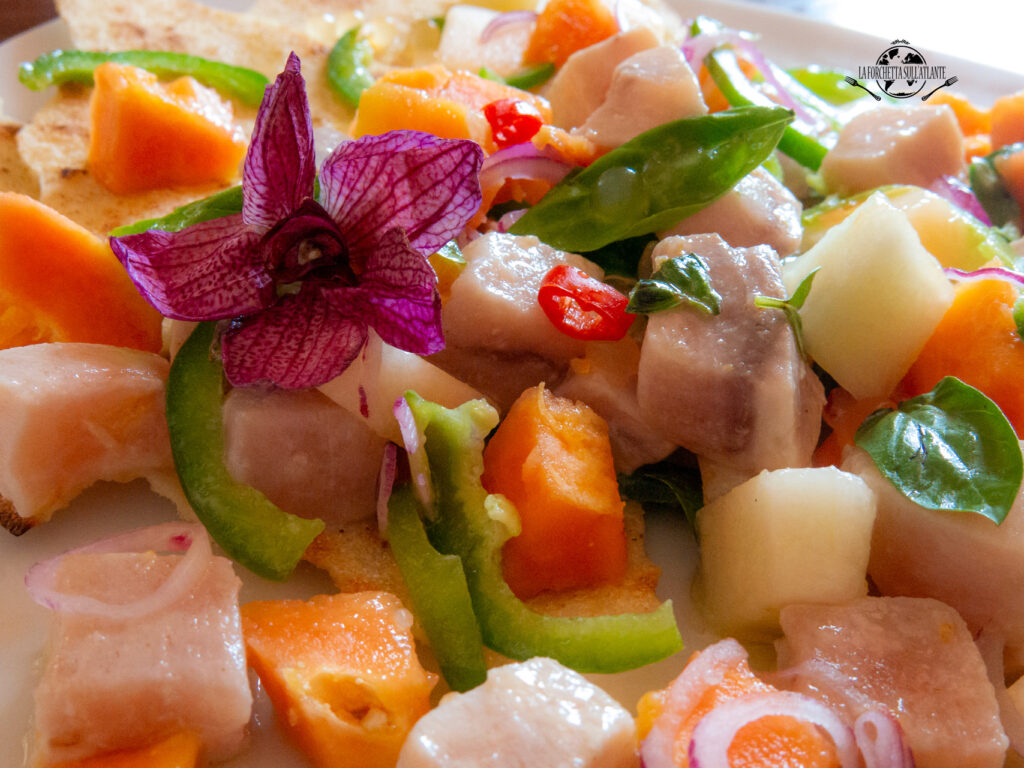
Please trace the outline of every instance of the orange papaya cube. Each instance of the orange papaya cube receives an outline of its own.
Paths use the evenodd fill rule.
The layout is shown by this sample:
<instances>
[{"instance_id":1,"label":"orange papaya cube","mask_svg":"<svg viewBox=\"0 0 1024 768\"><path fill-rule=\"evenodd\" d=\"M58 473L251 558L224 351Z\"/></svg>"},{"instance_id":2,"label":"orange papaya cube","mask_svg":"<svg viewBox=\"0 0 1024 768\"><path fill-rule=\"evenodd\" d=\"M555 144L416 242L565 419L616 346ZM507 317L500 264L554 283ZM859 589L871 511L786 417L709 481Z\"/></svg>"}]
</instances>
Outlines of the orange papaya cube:
<instances>
[{"instance_id":1,"label":"orange papaya cube","mask_svg":"<svg viewBox=\"0 0 1024 768\"><path fill-rule=\"evenodd\" d=\"M947 91L941 91L930 98L928 104L935 106L947 105L952 109L963 134L967 137L988 134L991 129L991 116L989 110L981 109L964 96L955 92Z\"/></svg>"},{"instance_id":2,"label":"orange papaya cube","mask_svg":"<svg viewBox=\"0 0 1024 768\"><path fill-rule=\"evenodd\" d=\"M281 725L316 767L324 768L393 768L408 731L429 708L429 696L437 678L420 667L412 636L412 616L394 595L381 592L358 593L317 596L308 601L290 600L250 602L241 609L248 658L271 699Z\"/></svg>"},{"instance_id":3,"label":"orange papaya cube","mask_svg":"<svg viewBox=\"0 0 1024 768\"><path fill-rule=\"evenodd\" d=\"M775 688L757 677L751 670L744 651L733 639L720 642L692 656L678 679L667 688L644 694L637 706L637 726L640 737L645 738L661 717L672 723L670 764L683 768L689 765L688 752L693 732L700 720L717 706L740 697L775 692ZM836 768L839 763L832 741L813 725L785 715L770 715L746 724L736 734L727 752L730 768Z\"/></svg>"},{"instance_id":4,"label":"orange papaya cube","mask_svg":"<svg viewBox=\"0 0 1024 768\"><path fill-rule=\"evenodd\" d=\"M161 316L141 296L106 242L54 210L24 195L0 192L0 349L44 342L93 342L157 352L161 347Z\"/></svg>"},{"instance_id":5,"label":"orange papaya cube","mask_svg":"<svg viewBox=\"0 0 1024 768\"><path fill-rule=\"evenodd\" d=\"M540 13L524 54L524 62L550 62L560 67L574 52L595 44L619 32L619 27L614 15L605 3L600 0L550 0Z\"/></svg>"},{"instance_id":6,"label":"orange papaya cube","mask_svg":"<svg viewBox=\"0 0 1024 768\"><path fill-rule=\"evenodd\" d=\"M585 404L553 395L542 384L525 391L512 406L485 448L483 483L489 492L502 494L516 505L521 522L521 534L508 540L503 549L503 564L505 579L516 594L525 599L546 590L563 590L619 582L624 577L627 563L623 516L624 504L619 494L606 422Z\"/></svg>"},{"instance_id":7,"label":"orange papaya cube","mask_svg":"<svg viewBox=\"0 0 1024 768\"><path fill-rule=\"evenodd\" d=\"M195 768L199 757L200 745L200 738L193 732L183 732L174 735L158 743L147 748L103 754L89 758L54 764L49 768Z\"/></svg>"},{"instance_id":8,"label":"orange papaya cube","mask_svg":"<svg viewBox=\"0 0 1024 768\"><path fill-rule=\"evenodd\" d=\"M992 149L998 149L1009 144L1024 141L1024 90L1019 92L996 99L990 112L991 127L990 134Z\"/></svg>"},{"instance_id":9,"label":"orange papaya cube","mask_svg":"<svg viewBox=\"0 0 1024 768\"><path fill-rule=\"evenodd\" d=\"M128 194L153 189L218 182L228 184L237 179L246 148L245 136L234 123L232 105L215 92L187 76L163 85L153 73L131 66L109 62L97 67L94 74L95 86L90 105L91 130L88 163L91 172L102 185L115 194Z\"/></svg>"},{"instance_id":10,"label":"orange papaya cube","mask_svg":"<svg viewBox=\"0 0 1024 768\"><path fill-rule=\"evenodd\" d=\"M935 329L901 383L900 391L906 398L930 391L944 376L955 376L983 392L999 406L1020 436L1024 436L1024 390L1020 387L1024 376L1024 342L1017 331L1012 312L1019 293L1014 286L1002 280L982 280L958 284L953 302Z\"/></svg>"}]
</instances>

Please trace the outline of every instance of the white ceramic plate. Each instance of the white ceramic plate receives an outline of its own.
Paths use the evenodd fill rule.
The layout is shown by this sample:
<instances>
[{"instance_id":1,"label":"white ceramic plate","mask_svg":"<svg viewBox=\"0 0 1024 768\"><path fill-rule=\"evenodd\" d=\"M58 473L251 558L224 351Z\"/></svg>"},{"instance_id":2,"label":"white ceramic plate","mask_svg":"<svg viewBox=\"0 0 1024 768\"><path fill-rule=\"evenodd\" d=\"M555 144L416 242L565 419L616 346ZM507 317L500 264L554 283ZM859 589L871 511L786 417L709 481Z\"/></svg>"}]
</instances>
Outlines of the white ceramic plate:
<instances>
[{"instance_id":1,"label":"white ceramic plate","mask_svg":"<svg viewBox=\"0 0 1024 768\"><path fill-rule=\"evenodd\" d=\"M47 611L31 602L23 587L23 577L30 565L77 545L118 531L174 519L172 505L150 493L143 482L124 486L105 484L93 488L48 523L16 539L0 531L0 765L14 768L25 764L27 736L31 727L32 691L38 672L49 617ZM680 0L676 4L686 18L700 13L718 18L733 26L762 33L764 50L783 66L816 63L855 73L858 65L873 63L887 40L756 7L724 2ZM648 551L663 570L661 594L674 599L687 648L679 656L628 674L593 678L631 709L642 692L665 685L681 668L686 655L710 641L687 597L696 554L691 537L679 521L654 517L648 520ZM0 44L0 99L7 115L26 121L47 96L30 92L16 82L17 63L69 43L64 25L57 20ZM282 741L266 701L259 697L254 724L254 749L228 765L250 768L286 768L307 765L300 755ZM1024 88L1024 76L937 53L934 59L959 76L962 91L986 103L1000 95ZM244 574L243 601L333 591L327 579L310 567L302 567L289 585L275 585ZM210 5L243 10L251 0L206 0Z\"/></svg>"}]
</instances>

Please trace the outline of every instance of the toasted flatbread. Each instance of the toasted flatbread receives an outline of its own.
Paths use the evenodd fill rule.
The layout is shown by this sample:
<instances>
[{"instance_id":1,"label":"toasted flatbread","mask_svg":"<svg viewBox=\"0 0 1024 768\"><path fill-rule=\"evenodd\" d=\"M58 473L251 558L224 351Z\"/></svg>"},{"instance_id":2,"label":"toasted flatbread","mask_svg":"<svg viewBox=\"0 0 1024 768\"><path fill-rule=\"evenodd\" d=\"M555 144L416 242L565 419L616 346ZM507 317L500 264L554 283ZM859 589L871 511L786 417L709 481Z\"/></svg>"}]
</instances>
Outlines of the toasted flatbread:
<instances>
[{"instance_id":1,"label":"toasted flatbread","mask_svg":"<svg viewBox=\"0 0 1024 768\"><path fill-rule=\"evenodd\" d=\"M0 115L0 192L15 192L38 198L39 194L39 183L36 175L23 160L17 148L17 136L22 127L19 123L7 119Z\"/></svg>"},{"instance_id":2,"label":"toasted flatbread","mask_svg":"<svg viewBox=\"0 0 1024 768\"><path fill-rule=\"evenodd\" d=\"M38 178L40 200L95 233L104 235L114 228L140 220L164 215L179 206L211 194L222 187L215 185L156 190L130 195L115 195L104 188L89 174L87 162L89 135L89 87L66 86L60 90L51 102L36 114L32 122L17 133L17 147L24 162Z\"/></svg>"},{"instance_id":3,"label":"toasted flatbread","mask_svg":"<svg viewBox=\"0 0 1024 768\"><path fill-rule=\"evenodd\" d=\"M326 76L326 60L329 48L302 32L253 15L232 13L185 0L58 0L57 9L68 24L74 45L82 49L104 51L143 49L188 53L256 70L273 79L283 68L290 52L295 52L301 58L314 125L326 123L343 130L351 120L352 113L328 88Z\"/></svg>"}]
</instances>

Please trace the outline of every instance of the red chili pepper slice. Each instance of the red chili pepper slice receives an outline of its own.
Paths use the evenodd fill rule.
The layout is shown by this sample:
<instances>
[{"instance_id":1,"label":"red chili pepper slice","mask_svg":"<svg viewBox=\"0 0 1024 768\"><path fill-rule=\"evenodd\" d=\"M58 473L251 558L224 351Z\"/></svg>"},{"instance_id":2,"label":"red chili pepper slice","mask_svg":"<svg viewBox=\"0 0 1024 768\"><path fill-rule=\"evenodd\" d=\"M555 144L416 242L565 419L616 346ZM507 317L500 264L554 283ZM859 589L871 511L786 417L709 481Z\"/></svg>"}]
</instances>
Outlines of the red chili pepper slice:
<instances>
[{"instance_id":1,"label":"red chili pepper slice","mask_svg":"<svg viewBox=\"0 0 1024 768\"><path fill-rule=\"evenodd\" d=\"M499 148L503 148L528 141L538 133L544 122L540 112L529 102L512 98L506 98L486 104L482 110L491 127L493 136Z\"/></svg>"},{"instance_id":2,"label":"red chili pepper slice","mask_svg":"<svg viewBox=\"0 0 1024 768\"><path fill-rule=\"evenodd\" d=\"M614 288L588 275L578 268L564 264L553 267L545 276L538 291L538 302L548 318L562 333L580 340L619 340L627 333L636 316L626 312L628 298Z\"/></svg>"}]
</instances>

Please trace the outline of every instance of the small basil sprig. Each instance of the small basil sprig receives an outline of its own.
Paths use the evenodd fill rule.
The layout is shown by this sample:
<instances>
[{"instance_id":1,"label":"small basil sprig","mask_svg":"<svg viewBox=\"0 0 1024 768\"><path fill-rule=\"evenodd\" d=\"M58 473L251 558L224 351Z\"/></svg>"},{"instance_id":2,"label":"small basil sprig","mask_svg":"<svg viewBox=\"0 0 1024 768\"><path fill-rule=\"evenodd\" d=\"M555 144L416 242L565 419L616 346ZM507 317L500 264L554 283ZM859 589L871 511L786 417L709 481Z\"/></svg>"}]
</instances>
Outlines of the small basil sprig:
<instances>
[{"instance_id":1,"label":"small basil sprig","mask_svg":"<svg viewBox=\"0 0 1024 768\"><path fill-rule=\"evenodd\" d=\"M683 513L692 529L696 531L696 513L704 505L701 477L698 470L682 466L666 461L642 466L629 475L622 474L618 475L619 492L623 497L640 503L647 512L656 509L666 509Z\"/></svg>"},{"instance_id":2,"label":"small basil sprig","mask_svg":"<svg viewBox=\"0 0 1024 768\"><path fill-rule=\"evenodd\" d=\"M566 176L511 227L511 234L536 236L546 243L560 249L574 252L593 251L613 242L665 229L714 202L766 159L793 118L792 111L779 107L745 107L669 122L645 132L608 153L583 170Z\"/></svg>"},{"instance_id":3,"label":"small basil sprig","mask_svg":"<svg viewBox=\"0 0 1024 768\"><path fill-rule=\"evenodd\" d=\"M1012 315L1017 331L1019 337L1024 341L1024 294L1019 296L1014 305Z\"/></svg>"},{"instance_id":4,"label":"small basil sprig","mask_svg":"<svg viewBox=\"0 0 1024 768\"><path fill-rule=\"evenodd\" d=\"M352 107L358 107L361 94L375 82L369 69L373 54L373 48L369 41L360 36L360 27L356 26L349 30L339 38L329 53L326 66L328 83L334 92L340 96Z\"/></svg>"},{"instance_id":5,"label":"small basil sprig","mask_svg":"<svg viewBox=\"0 0 1024 768\"><path fill-rule=\"evenodd\" d=\"M782 310L793 331L798 351L803 359L808 359L803 335L802 320L799 313L811 289L814 278L821 268L817 267L805 276L791 297L787 299L768 297L759 295L754 298L754 305L763 309L773 308Z\"/></svg>"},{"instance_id":6,"label":"small basil sprig","mask_svg":"<svg viewBox=\"0 0 1024 768\"><path fill-rule=\"evenodd\" d=\"M719 315L721 296L711 286L709 269L705 261L695 253L690 253L665 260L651 278L638 281L631 291L626 311L633 314L649 314L673 308L684 303L709 315Z\"/></svg>"},{"instance_id":7,"label":"small basil sprig","mask_svg":"<svg viewBox=\"0 0 1024 768\"><path fill-rule=\"evenodd\" d=\"M143 220L114 229L109 234L114 237L119 237L136 234L150 230L158 230L168 232L176 232L198 223L238 213L242 211L242 186L238 185L180 207L163 217Z\"/></svg>"},{"instance_id":8,"label":"small basil sprig","mask_svg":"<svg viewBox=\"0 0 1024 768\"><path fill-rule=\"evenodd\" d=\"M1018 493L1024 473L1024 463L1016 433L999 407L980 391L954 377L946 377L930 392L902 402L897 410L881 409L868 417L855 433L855 443L870 454L880 472L907 498L928 509L971 512L984 516L999 524L1004 520Z\"/></svg>"}]
</instances>

